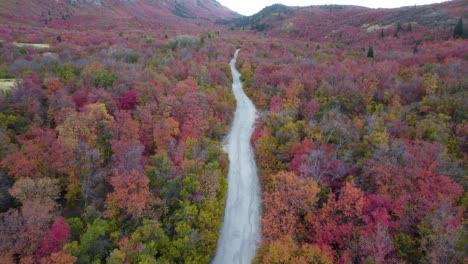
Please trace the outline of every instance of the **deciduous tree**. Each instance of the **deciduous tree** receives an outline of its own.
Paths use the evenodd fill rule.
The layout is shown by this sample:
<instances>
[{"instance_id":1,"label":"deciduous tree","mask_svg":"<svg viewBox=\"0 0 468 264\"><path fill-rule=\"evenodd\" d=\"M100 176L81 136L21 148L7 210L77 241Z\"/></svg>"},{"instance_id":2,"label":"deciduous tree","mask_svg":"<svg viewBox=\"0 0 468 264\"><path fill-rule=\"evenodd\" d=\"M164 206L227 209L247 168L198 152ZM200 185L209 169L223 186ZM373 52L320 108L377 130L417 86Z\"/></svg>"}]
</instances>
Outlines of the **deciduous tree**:
<instances>
[{"instance_id":1,"label":"deciduous tree","mask_svg":"<svg viewBox=\"0 0 468 264\"><path fill-rule=\"evenodd\" d=\"M138 217L142 217L150 213L150 209L156 201L149 189L149 180L144 174L134 170L127 173L118 173L110 178L109 181L114 190L112 193L108 194L106 201L106 210L105 215L110 218L121 217L127 215Z\"/></svg>"},{"instance_id":2,"label":"deciduous tree","mask_svg":"<svg viewBox=\"0 0 468 264\"><path fill-rule=\"evenodd\" d=\"M42 242L38 252L36 253L37 257L44 257L48 256L53 253L61 251L63 247L70 237L70 227L66 224L64 219L61 217L57 217L54 221L51 228L47 233L44 238Z\"/></svg>"},{"instance_id":3,"label":"deciduous tree","mask_svg":"<svg viewBox=\"0 0 468 264\"><path fill-rule=\"evenodd\" d=\"M26 134L19 137L20 148L17 152L13 153L0 162L0 165L8 168L8 174L16 178L25 177L35 178L46 177L62 177L70 172L70 161L72 154L69 150L63 147L57 140L55 131L48 129L33 128Z\"/></svg>"},{"instance_id":4,"label":"deciduous tree","mask_svg":"<svg viewBox=\"0 0 468 264\"><path fill-rule=\"evenodd\" d=\"M340 195L336 198L333 192L329 194L327 203L321 208L315 211L312 211L307 214L306 219L308 229L307 232L309 241L317 243L320 245L327 245L335 247L338 249L344 249L354 238L354 236L358 234L364 223L363 212L365 201L364 193L360 190L352 182L346 184L343 188Z\"/></svg>"},{"instance_id":5,"label":"deciduous tree","mask_svg":"<svg viewBox=\"0 0 468 264\"><path fill-rule=\"evenodd\" d=\"M287 235L293 236L300 228L301 215L304 215L312 211L315 205L319 191L317 184L311 179L302 179L293 173L289 172L280 172L272 177L273 189L270 193L266 193L263 201L265 209L261 222L264 230L265 241L271 241Z\"/></svg>"}]
</instances>

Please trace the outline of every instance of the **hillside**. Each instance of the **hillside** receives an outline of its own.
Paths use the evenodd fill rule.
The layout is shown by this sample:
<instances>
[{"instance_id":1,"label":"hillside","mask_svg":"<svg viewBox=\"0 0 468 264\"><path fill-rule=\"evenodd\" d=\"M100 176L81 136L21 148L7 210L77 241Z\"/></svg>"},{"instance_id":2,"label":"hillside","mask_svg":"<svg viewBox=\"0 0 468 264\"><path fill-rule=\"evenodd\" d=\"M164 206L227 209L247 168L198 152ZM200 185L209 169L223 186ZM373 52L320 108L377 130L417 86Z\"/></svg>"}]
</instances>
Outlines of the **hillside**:
<instances>
[{"instance_id":1,"label":"hillside","mask_svg":"<svg viewBox=\"0 0 468 264\"><path fill-rule=\"evenodd\" d=\"M52 43L57 42L57 38L82 46L86 43L93 42L105 42L110 43L144 35L147 41L158 40L165 41L180 34L187 33L194 35L198 35L202 33L206 36L209 31L218 31L217 27L213 25L217 19L232 19L240 15L222 6L216 0L179 0L175 1L169 0L158 1L148 0L97 0L93 1L75 0L34 0L0 1L0 35L0 39L8 42L33 43ZM119 35L121 38L113 39Z\"/></svg>"},{"instance_id":2,"label":"hillside","mask_svg":"<svg viewBox=\"0 0 468 264\"><path fill-rule=\"evenodd\" d=\"M160 1L144 0L60 0L35 0L31 1L27 0L12 1L8 0L0 2L0 10L3 20L7 19L24 23L29 22L36 26L61 27L67 27L72 26L75 28L80 27L93 26L104 27L108 24L117 23L129 23L137 26L136 21L175 23L182 19L215 21L217 19L226 19L240 16L232 11L224 7L214 0L164 0Z\"/></svg>"},{"instance_id":3,"label":"hillside","mask_svg":"<svg viewBox=\"0 0 468 264\"><path fill-rule=\"evenodd\" d=\"M383 30L385 34L394 34L397 24L406 25L411 24L427 38L446 38L451 36L451 31L455 26L459 18L465 16L468 12L468 7L464 1L457 0L438 4L390 9L371 9L362 7L333 5L325 6L314 6L299 8L276 5L268 7L253 16L226 20L217 20L221 24L229 24L238 27L268 34L273 37L282 37L315 41L342 41L359 44L360 39L372 39Z\"/></svg>"}]
</instances>

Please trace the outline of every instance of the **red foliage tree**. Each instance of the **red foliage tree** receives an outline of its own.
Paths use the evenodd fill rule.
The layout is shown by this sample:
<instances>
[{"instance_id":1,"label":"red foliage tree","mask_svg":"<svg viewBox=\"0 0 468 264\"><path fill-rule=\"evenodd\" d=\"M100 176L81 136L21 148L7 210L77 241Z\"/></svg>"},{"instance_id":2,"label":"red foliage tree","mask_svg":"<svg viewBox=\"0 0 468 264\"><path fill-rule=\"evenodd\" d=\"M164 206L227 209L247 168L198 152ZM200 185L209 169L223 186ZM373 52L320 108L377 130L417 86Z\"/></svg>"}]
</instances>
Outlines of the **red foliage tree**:
<instances>
[{"instance_id":1,"label":"red foliage tree","mask_svg":"<svg viewBox=\"0 0 468 264\"><path fill-rule=\"evenodd\" d=\"M131 215L136 217L140 217L147 213L155 201L155 199L149 189L149 180L144 174L132 169L129 173L118 173L110 178L109 181L114 190L112 193L108 194L106 201L106 210L105 215L108 217L112 217L125 216L125 214ZM124 215L120 214L124 211Z\"/></svg>"},{"instance_id":2,"label":"red foliage tree","mask_svg":"<svg viewBox=\"0 0 468 264\"><path fill-rule=\"evenodd\" d=\"M134 108L137 102L137 93L131 90L127 90L120 99L119 104L120 104L120 108L124 110L129 110Z\"/></svg>"},{"instance_id":3,"label":"red foliage tree","mask_svg":"<svg viewBox=\"0 0 468 264\"><path fill-rule=\"evenodd\" d=\"M24 202L20 210L11 209L4 213L0 214L0 255L19 255L21 259L32 256L36 252L48 231L51 220L54 218L54 204L40 199L33 199Z\"/></svg>"},{"instance_id":4,"label":"red foliage tree","mask_svg":"<svg viewBox=\"0 0 468 264\"><path fill-rule=\"evenodd\" d=\"M308 228L307 232L309 241L317 243L320 245L326 245L333 246L339 249L344 249L352 240L354 235L358 234L364 223L364 218L363 211L365 203L365 197L363 192L356 187L354 183L346 183L337 199L333 193L329 194L327 203L319 210L308 213L305 220L308 224Z\"/></svg>"},{"instance_id":5,"label":"red foliage tree","mask_svg":"<svg viewBox=\"0 0 468 264\"><path fill-rule=\"evenodd\" d=\"M69 160L72 156L68 150L60 145L56 138L56 134L53 130L47 129L33 128L26 134L19 137L19 142L21 146L20 150L8 156L8 157L1 161L0 165L9 169L8 174L16 178L23 177L37 178L40 177L52 177L69 171Z\"/></svg>"},{"instance_id":6,"label":"red foliage tree","mask_svg":"<svg viewBox=\"0 0 468 264\"><path fill-rule=\"evenodd\" d=\"M157 152L162 153L166 152L171 144L175 144L178 136L180 132L179 127L179 123L171 117L164 119L159 121L154 124L154 140L156 144Z\"/></svg>"},{"instance_id":7,"label":"red foliage tree","mask_svg":"<svg viewBox=\"0 0 468 264\"><path fill-rule=\"evenodd\" d=\"M40 258L45 257L53 253L61 250L64 245L70 237L70 228L68 224L66 224L64 218L58 216L54 221L50 230L48 231L43 240L39 250L35 255Z\"/></svg>"},{"instance_id":8,"label":"red foliage tree","mask_svg":"<svg viewBox=\"0 0 468 264\"><path fill-rule=\"evenodd\" d=\"M262 220L261 220L266 241L274 240L286 235L294 235L300 227L301 216L311 211L314 206L317 199L317 195L320 191L316 183L311 179L300 179L293 173L289 172L285 173L282 172L272 177L274 191L265 194L264 201L264 212Z\"/></svg>"},{"instance_id":9,"label":"red foliage tree","mask_svg":"<svg viewBox=\"0 0 468 264\"><path fill-rule=\"evenodd\" d=\"M278 96L276 96L272 98L270 102L270 112L275 113L277 113L281 111L283 102L282 98Z\"/></svg>"},{"instance_id":10,"label":"red foliage tree","mask_svg":"<svg viewBox=\"0 0 468 264\"><path fill-rule=\"evenodd\" d=\"M142 154L144 150L144 146L139 141L140 137L138 129L139 125L137 121L133 120L131 115L126 111L117 111L115 114L115 121L110 124L110 130L113 138L110 141L112 147L113 157L113 167L119 171L124 171L128 172L134 169L140 171L142 166Z\"/></svg>"},{"instance_id":11,"label":"red foliage tree","mask_svg":"<svg viewBox=\"0 0 468 264\"><path fill-rule=\"evenodd\" d=\"M208 114L208 110L207 99L203 94L199 93L186 93L183 97L178 103L173 112L173 116L176 121L180 124L180 135L183 140L189 138L198 139L202 133L208 129L209 125L207 121Z\"/></svg>"},{"instance_id":12,"label":"red foliage tree","mask_svg":"<svg viewBox=\"0 0 468 264\"><path fill-rule=\"evenodd\" d=\"M463 191L461 186L453 182L449 177L441 175L438 173L442 160L443 148L439 145L426 142L414 141L404 141L393 143L389 153L393 156L379 157L369 162L367 169L367 177L374 177L377 192L388 197L391 197L392 203L396 205L396 211L400 212L399 217L400 222L408 226L416 227L417 223L437 206L442 198L452 200L462 195Z\"/></svg>"}]
</instances>

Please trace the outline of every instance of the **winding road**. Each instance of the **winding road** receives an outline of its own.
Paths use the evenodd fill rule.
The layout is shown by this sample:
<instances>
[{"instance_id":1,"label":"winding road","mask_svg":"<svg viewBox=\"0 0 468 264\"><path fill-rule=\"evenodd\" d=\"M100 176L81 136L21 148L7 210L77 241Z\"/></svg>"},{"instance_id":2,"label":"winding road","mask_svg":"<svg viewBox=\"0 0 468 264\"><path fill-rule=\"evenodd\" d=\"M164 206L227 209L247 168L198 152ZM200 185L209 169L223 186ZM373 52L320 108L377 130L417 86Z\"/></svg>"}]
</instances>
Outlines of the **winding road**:
<instances>
[{"instance_id":1,"label":"winding road","mask_svg":"<svg viewBox=\"0 0 468 264\"><path fill-rule=\"evenodd\" d=\"M217 252L212 264L246 264L251 263L256 253L257 247L260 241L260 191L256 165L250 141L254 128L254 124L257 114L254 104L252 102L243 91L240 79L240 74L235 67L238 55L240 50L236 50L230 64L233 77L233 83L232 88L237 102L237 106L232 127L228 138L228 142L225 149L228 153L230 162L228 178L228 190L223 223L218 241Z\"/></svg>"}]
</instances>

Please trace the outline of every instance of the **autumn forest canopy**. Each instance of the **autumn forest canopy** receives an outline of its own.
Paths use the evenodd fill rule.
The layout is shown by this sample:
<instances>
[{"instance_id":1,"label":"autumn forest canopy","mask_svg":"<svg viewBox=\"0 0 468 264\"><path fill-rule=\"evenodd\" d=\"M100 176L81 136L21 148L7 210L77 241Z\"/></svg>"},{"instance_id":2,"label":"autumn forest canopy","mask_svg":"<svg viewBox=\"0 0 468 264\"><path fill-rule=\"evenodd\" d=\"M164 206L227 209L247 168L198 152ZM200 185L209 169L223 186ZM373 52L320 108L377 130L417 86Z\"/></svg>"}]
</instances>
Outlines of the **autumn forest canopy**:
<instances>
[{"instance_id":1,"label":"autumn forest canopy","mask_svg":"<svg viewBox=\"0 0 468 264\"><path fill-rule=\"evenodd\" d=\"M258 116L251 139L261 188L261 241L253 263L467 263L468 151L468 2L460 0L431 5L393 9L368 9L363 7L334 5L299 8L273 5L250 17L242 17L212 0L189 1L109 0L6 0L0 2L0 263L209 263L214 257L225 206L229 160L223 148L236 108L229 63L236 49L241 48L237 63L244 89L257 107Z\"/></svg>"}]
</instances>

